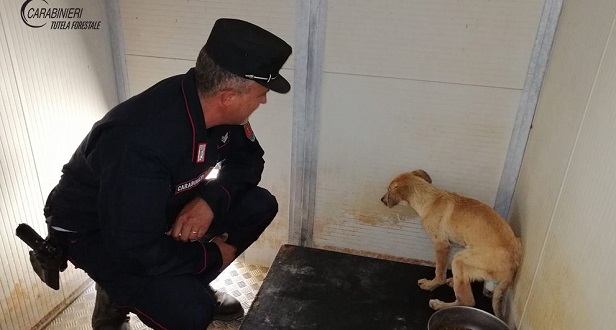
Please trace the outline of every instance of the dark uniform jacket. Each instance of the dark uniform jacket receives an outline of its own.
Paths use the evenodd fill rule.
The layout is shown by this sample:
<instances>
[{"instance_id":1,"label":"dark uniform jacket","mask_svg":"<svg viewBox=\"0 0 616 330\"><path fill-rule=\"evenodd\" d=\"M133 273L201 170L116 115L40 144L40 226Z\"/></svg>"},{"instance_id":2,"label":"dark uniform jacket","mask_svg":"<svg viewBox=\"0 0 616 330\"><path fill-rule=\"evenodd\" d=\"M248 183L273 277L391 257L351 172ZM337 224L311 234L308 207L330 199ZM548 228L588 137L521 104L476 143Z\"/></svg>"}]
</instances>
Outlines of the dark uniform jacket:
<instances>
[{"instance_id":1,"label":"dark uniform jacket","mask_svg":"<svg viewBox=\"0 0 616 330\"><path fill-rule=\"evenodd\" d=\"M115 107L97 122L66 165L59 183L49 197L47 207L53 226L76 232L80 235L101 235L104 246L104 255L114 261L114 265L107 265L111 273L124 272L148 276L199 273L214 266L220 267L220 253L215 245L196 242L183 243L166 236L181 208L197 195L203 198L215 212L215 221L223 220L233 199L245 187L258 185L263 169L263 151L253 134L249 124L220 126L206 129L205 123L196 88L194 68L185 74L168 78ZM217 179L209 181L204 178L219 161L222 167Z\"/></svg>"}]
</instances>

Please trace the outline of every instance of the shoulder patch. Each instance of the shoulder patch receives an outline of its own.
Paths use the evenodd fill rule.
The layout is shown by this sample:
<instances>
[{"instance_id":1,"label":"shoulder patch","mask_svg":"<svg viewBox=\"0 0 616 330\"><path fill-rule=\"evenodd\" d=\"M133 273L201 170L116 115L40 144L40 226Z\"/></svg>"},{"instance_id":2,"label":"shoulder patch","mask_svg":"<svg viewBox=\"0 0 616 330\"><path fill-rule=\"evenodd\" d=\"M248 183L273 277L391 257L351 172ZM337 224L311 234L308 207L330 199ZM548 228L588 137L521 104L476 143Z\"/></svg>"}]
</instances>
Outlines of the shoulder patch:
<instances>
[{"instance_id":1,"label":"shoulder patch","mask_svg":"<svg viewBox=\"0 0 616 330\"><path fill-rule=\"evenodd\" d=\"M254 133L249 122L247 122L247 123L243 125L245 133L247 137L250 141L254 142L256 138Z\"/></svg>"}]
</instances>

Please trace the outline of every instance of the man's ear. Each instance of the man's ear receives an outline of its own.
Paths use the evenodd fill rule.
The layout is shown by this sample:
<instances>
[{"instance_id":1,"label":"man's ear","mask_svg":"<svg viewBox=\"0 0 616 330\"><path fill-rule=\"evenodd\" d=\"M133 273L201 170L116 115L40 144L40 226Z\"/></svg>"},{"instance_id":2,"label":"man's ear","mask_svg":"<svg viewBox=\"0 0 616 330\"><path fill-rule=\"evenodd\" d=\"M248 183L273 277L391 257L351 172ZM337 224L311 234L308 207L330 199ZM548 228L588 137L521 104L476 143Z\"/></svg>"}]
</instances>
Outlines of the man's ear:
<instances>
[{"instance_id":1,"label":"man's ear","mask_svg":"<svg viewBox=\"0 0 616 330\"><path fill-rule=\"evenodd\" d=\"M224 107L228 107L234 100L235 96L237 96L237 91L236 91L232 89L224 89L226 90L221 91L219 95L219 99L221 103Z\"/></svg>"}]
</instances>

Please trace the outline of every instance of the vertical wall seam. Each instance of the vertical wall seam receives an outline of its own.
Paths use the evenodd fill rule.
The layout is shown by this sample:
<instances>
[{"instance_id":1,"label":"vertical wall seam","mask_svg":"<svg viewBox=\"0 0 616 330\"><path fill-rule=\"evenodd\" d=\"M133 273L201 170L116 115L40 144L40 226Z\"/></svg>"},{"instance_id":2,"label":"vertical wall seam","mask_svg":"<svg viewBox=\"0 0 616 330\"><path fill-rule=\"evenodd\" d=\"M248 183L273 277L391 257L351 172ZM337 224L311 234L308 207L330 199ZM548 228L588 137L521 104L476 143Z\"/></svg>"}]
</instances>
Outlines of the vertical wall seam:
<instances>
[{"instance_id":1,"label":"vertical wall seam","mask_svg":"<svg viewBox=\"0 0 616 330\"><path fill-rule=\"evenodd\" d=\"M511 205L531 127L538 101L558 22L562 8L563 0L546 0L543 10L534 44L522 93L503 169L494 205L495 210L505 219L509 219Z\"/></svg>"},{"instance_id":2,"label":"vertical wall seam","mask_svg":"<svg viewBox=\"0 0 616 330\"><path fill-rule=\"evenodd\" d=\"M296 0L296 9L294 97L292 144L292 160L289 217L289 243L305 246L312 246L317 166L319 113L324 41L324 29L326 6L326 0Z\"/></svg>"},{"instance_id":3,"label":"vertical wall seam","mask_svg":"<svg viewBox=\"0 0 616 330\"><path fill-rule=\"evenodd\" d=\"M296 14L295 33L294 56L295 61L294 65L293 102L292 129L291 168L289 212L289 227L288 242L292 244L299 245L301 240L300 232L302 223L303 213L302 209L304 196L302 187L306 181L304 177L305 171L303 167L304 161L305 147L302 143L304 135L304 118L306 106L305 102L306 94L306 76L308 52L309 29L309 25L306 21L306 8L309 8L310 1L296 0Z\"/></svg>"},{"instance_id":4,"label":"vertical wall seam","mask_svg":"<svg viewBox=\"0 0 616 330\"><path fill-rule=\"evenodd\" d=\"M316 200L316 190L318 163L319 129L320 123L321 93L323 68L325 19L326 9L326 0L312 0L311 6L309 50L307 84L307 99L309 119L312 124L312 130L309 132L310 140L308 147L310 151L308 155L310 161L309 174L309 184L307 185L309 192L305 207L307 216L302 225L302 246L312 246L313 242L314 220Z\"/></svg>"},{"instance_id":5,"label":"vertical wall seam","mask_svg":"<svg viewBox=\"0 0 616 330\"><path fill-rule=\"evenodd\" d=\"M521 166L536 109L548 62L564 0L546 0L542 12L522 92L502 172L493 208L508 222L514 194ZM485 281L484 286L484 291L492 291L497 284L493 281ZM518 323L523 319L521 315Z\"/></svg>"},{"instance_id":6,"label":"vertical wall seam","mask_svg":"<svg viewBox=\"0 0 616 330\"><path fill-rule=\"evenodd\" d=\"M122 102L130 97L129 80L126 59L126 55L123 35L122 32L122 23L120 9L118 0L105 0L105 3L107 18L109 22L108 27L112 57L112 62L114 67L118 102Z\"/></svg>"}]
</instances>

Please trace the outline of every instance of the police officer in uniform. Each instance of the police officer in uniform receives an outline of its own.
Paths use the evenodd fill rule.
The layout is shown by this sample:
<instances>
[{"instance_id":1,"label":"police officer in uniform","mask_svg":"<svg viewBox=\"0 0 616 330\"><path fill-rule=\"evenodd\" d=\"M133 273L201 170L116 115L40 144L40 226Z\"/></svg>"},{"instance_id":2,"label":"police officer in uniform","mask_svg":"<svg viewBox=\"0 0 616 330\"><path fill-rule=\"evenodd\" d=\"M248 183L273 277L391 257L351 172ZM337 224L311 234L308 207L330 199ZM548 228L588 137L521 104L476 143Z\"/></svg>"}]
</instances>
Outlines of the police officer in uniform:
<instances>
[{"instance_id":1,"label":"police officer in uniform","mask_svg":"<svg viewBox=\"0 0 616 330\"><path fill-rule=\"evenodd\" d=\"M45 213L51 234L65 245L67 257L75 266L84 270L97 284L97 297L92 323L93 329L129 329L127 314L132 311L147 325L155 329L206 329L213 319L231 320L243 316L242 305L232 297L212 289L208 284L259 236L272 221L278 210L276 198L258 185L264 165L263 152L247 120L260 104L264 104L269 90L286 94L291 86L278 72L293 50L280 38L253 24L238 19L218 19L206 43L200 52L195 67L184 74L164 79L145 91L116 106L95 124L63 169L61 179L48 197ZM212 180L213 171L219 174Z\"/></svg>"}]
</instances>

